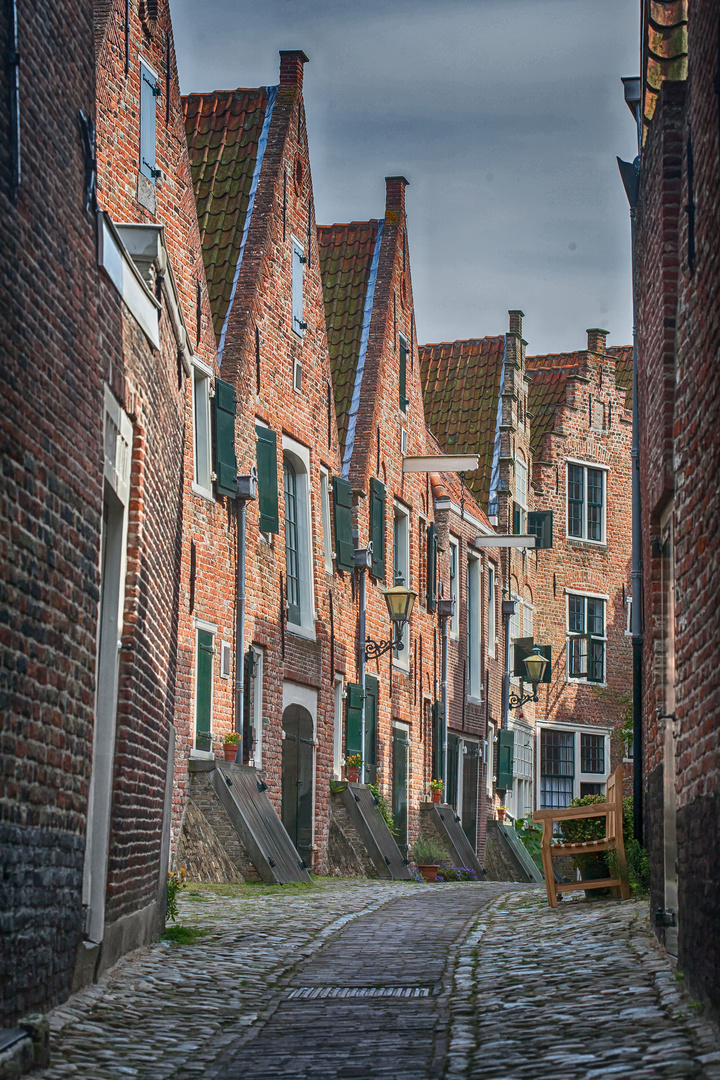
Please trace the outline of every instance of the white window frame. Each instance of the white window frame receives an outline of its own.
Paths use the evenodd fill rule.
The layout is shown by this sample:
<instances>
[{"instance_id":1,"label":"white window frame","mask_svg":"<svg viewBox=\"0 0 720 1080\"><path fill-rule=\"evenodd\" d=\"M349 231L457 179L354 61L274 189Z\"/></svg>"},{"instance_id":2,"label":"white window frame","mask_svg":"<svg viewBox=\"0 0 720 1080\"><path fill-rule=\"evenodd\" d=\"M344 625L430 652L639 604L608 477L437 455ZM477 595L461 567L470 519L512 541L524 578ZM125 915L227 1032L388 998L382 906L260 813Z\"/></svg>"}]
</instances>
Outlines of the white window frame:
<instances>
[{"instance_id":1,"label":"white window frame","mask_svg":"<svg viewBox=\"0 0 720 1080\"><path fill-rule=\"evenodd\" d=\"M496 612L497 570L494 563L488 562L488 593L487 597L488 607L488 656L494 658L496 655Z\"/></svg>"},{"instance_id":2,"label":"white window frame","mask_svg":"<svg viewBox=\"0 0 720 1080\"><path fill-rule=\"evenodd\" d=\"M162 95L153 93L152 97L154 108L152 126L152 162L146 162L143 155L144 138L150 134L144 131L142 103L149 91L144 90L146 72L149 77L147 81L148 86L153 86L157 88L161 85L159 77L152 67L144 57L140 57L139 61L140 67L140 96L138 126L138 133L139 145L138 149L139 159L139 172L155 186L158 178L152 174L157 171L157 101Z\"/></svg>"},{"instance_id":3,"label":"white window frame","mask_svg":"<svg viewBox=\"0 0 720 1080\"><path fill-rule=\"evenodd\" d=\"M449 541L449 598L454 601L453 612L449 622L449 632L451 639L458 640L460 635L460 605L459 601L460 591L460 540L450 534ZM453 576L453 562L455 571Z\"/></svg>"},{"instance_id":4,"label":"white window frame","mask_svg":"<svg viewBox=\"0 0 720 1080\"><path fill-rule=\"evenodd\" d=\"M574 769L572 799L580 798L581 784L598 784L607 785L607 781L612 772L610 768L611 736L611 728L594 725L583 725L537 722L537 749L535 775L536 787L536 806L540 809L541 791L542 743L542 730L551 730L573 733ZM581 753L581 735L583 734L604 736L604 757L605 771L601 773L581 773L582 758Z\"/></svg>"},{"instance_id":5,"label":"white window frame","mask_svg":"<svg viewBox=\"0 0 720 1080\"><path fill-rule=\"evenodd\" d=\"M486 775L486 790L488 798L492 799L494 788L495 775L494 774L495 756L494 752L495 726L494 722L488 722L487 729L487 737L485 743Z\"/></svg>"},{"instance_id":6,"label":"white window frame","mask_svg":"<svg viewBox=\"0 0 720 1080\"><path fill-rule=\"evenodd\" d=\"M469 552L466 565L467 582L467 700L478 703L482 701L481 666L481 630L480 623L481 601L481 562L479 557Z\"/></svg>"},{"instance_id":7,"label":"white window frame","mask_svg":"<svg viewBox=\"0 0 720 1080\"><path fill-rule=\"evenodd\" d=\"M513 642L524 636L522 628L523 624L523 600L517 593L511 590L509 594L509 599L515 603L515 614L510 617L508 628L508 640L507 644L511 652L511 681L515 684L519 684L519 677L514 675L512 662L514 646Z\"/></svg>"},{"instance_id":8,"label":"white window frame","mask_svg":"<svg viewBox=\"0 0 720 1080\"><path fill-rule=\"evenodd\" d=\"M609 599L608 595L582 591L578 589L565 589L566 637L566 682L601 687L607 685L607 612ZM570 644L571 638L587 638L588 644L593 640L603 642L603 677L601 681L591 680L584 676L571 675L571 651ZM603 635L590 634L588 630L587 600L600 600L603 604ZM584 620L585 632L570 631L569 618L570 597L576 597L584 600ZM586 661L589 663L589 649Z\"/></svg>"},{"instance_id":9,"label":"white window frame","mask_svg":"<svg viewBox=\"0 0 720 1080\"><path fill-rule=\"evenodd\" d=\"M570 458L565 458L565 519L566 539L572 542L592 544L596 546L606 546L607 542L606 532L607 520L607 483L609 467L601 463ZM599 471L602 477L601 539L597 540L588 538L587 514L588 510L587 487L587 473L588 469ZM569 491L570 487L569 470L571 466L584 468L582 511L582 536L571 535L569 531Z\"/></svg>"},{"instance_id":10,"label":"white window frame","mask_svg":"<svg viewBox=\"0 0 720 1080\"><path fill-rule=\"evenodd\" d=\"M326 573L332 575L334 571L333 559L334 555L332 541L330 504L330 480L328 470L321 466L320 471L320 494L323 535L324 566Z\"/></svg>"},{"instance_id":11,"label":"white window frame","mask_svg":"<svg viewBox=\"0 0 720 1080\"><path fill-rule=\"evenodd\" d=\"M291 320L291 330L302 340L306 326L304 320L304 268L306 261L304 254L304 245L293 234L292 239L292 269L291 302L292 311Z\"/></svg>"},{"instance_id":12,"label":"white window frame","mask_svg":"<svg viewBox=\"0 0 720 1080\"><path fill-rule=\"evenodd\" d=\"M520 527L518 531L522 535L527 529L528 466L526 461L519 456L515 456L515 490L514 501L520 509ZM520 480L521 474L524 478L522 484L522 495Z\"/></svg>"},{"instance_id":13,"label":"white window frame","mask_svg":"<svg viewBox=\"0 0 720 1080\"><path fill-rule=\"evenodd\" d=\"M264 663L264 648L254 643L251 645L255 658L255 667L253 699L253 725L255 733L255 743L249 763L256 769L262 768L263 718Z\"/></svg>"},{"instance_id":14,"label":"white window frame","mask_svg":"<svg viewBox=\"0 0 720 1080\"><path fill-rule=\"evenodd\" d=\"M514 819L525 817L533 811L534 759L534 745L533 730L530 725L516 718L510 718L510 729L515 732L514 745L512 803L511 812Z\"/></svg>"},{"instance_id":15,"label":"white window frame","mask_svg":"<svg viewBox=\"0 0 720 1080\"><path fill-rule=\"evenodd\" d=\"M221 640L220 647L220 654L219 677L225 679L230 679L232 671L232 643L225 640Z\"/></svg>"},{"instance_id":16,"label":"white window frame","mask_svg":"<svg viewBox=\"0 0 720 1080\"><path fill-rule=\"evenodd\" d=\"M288 436L282 435L282 447L283 459L288 456L295 470L297 485L297 506L299 593L300 623L290 622L289 617L287 626L292 633L315 640L315 618L312 531L312 514L310 492L310 453L309 449Z\"/></svg>"},{"instance_id":17,"label":"white window frame","mask_svg":"<svg viewBox=\"0 0 720 1080\"><path fill-rule=\"evenodd\" d=\"M208 500L214 500L212 487L213 479L212 442L212 426L210 401L214 394L212 369L193 358L192 401L193 444L193 480L191 486L193 492ZM198 433L198 409L199 405L205 414L206 430L204 435ZM200 470L199 460L202 453L208 468ZM202 386L203 402L198 402L198 383Z\"/></svg>"},{"instance_id":18,"label":"white window frame","mask_svg":"<svg viewBox=\"0 0 720 1080\"><path fill-rule=\"evenodd\" d=\"M405 588L411 588L410 536L411 532L410 514L408 508L394 500L393 507L393 577L392 586L396 584L396 563L398 569L403 571L404 584ZM410 636L409 622L404 625L402 636L404 648L396 654L393 649L393 664L405 670L409 670L410 662ZM396 537L398 533L396 522L403 522L400 534L399 559L397 558L396 543Z\"/></svg>"}]
</instances>

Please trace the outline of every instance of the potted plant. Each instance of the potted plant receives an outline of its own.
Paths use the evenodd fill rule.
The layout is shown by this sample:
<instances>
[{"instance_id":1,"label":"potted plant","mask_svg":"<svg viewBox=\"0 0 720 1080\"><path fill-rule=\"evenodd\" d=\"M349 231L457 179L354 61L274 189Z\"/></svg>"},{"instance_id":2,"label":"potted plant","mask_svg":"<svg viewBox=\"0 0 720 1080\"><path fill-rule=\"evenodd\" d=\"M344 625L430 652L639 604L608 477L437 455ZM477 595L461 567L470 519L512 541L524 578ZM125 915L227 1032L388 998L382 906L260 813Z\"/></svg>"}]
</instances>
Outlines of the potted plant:
<instances>
[{"instance_id":1,"label":"potted plant","mask_svg":"<svg viewBox=\"0 0 720 1080\"><path fill-rule=\"evenodd\" d=\"M441 803L444 785L443 781L439 779L435 779L430 782L431 799L433 803Z\"/></svg>"},{"instance_id":2,"label":"potted plant","mask_svg":"<svg viewBox=\"0 0 720 1080\"><path fill-rule=\"evenodd\" d=\"M449 855L440 842L432 836L420 835L413 846L413 857L424 880L429 883L434 882L441 863L449 861Z\"/></svg>"},{"instance_id":3,"label":"potted plant","mask_svg":"<svg viewBox=\"0 0 720 1080\"><path fill-rule=\"evenodd\" d=\"M240 743L240 735L236 732L232 732L225 735L223 740L224 760L230 762L235 762L239 741Z\"/></svg>"},{"instance_id":4,"label":"potted plant","mask_svg":"<svg viewBox=\"0 0 720 1080\"><path fill-rule=\"evenodd\" d=\"M596 818L572 819L559 823L560 834L563 842L575 844L602 839L605 835L605 821L603 817ZM573 862L582 880L591 880L611 876L607 852L597 852L573 856ZM623 801L623 837L626 848L633 838L632 805L632 798L628 796ZM606 797L602 795L588 795L574 799L569 803L570 807L579 807L605 803ZM586 899L601 899L610 894L610 889L585 890Z\"/></svg>"},{"instance_id":5,"label":"potted plant","mask_svg":"<svg viewBox=\"0 0 720 1080\"><path fill-rule=\"evenodd\" d=\"M497 808L497 818L499 822L504 822L507 811L507 806L502 805Z\"/></svg>"},{"instance_id":6,"label":"potted plant","mask_svg":"<svg viewBox=\"0 0 720 1080\"><path fill-rule=\"evenodd\" d=\"M345 760L347 779L350 782L358 782L360 769L362 762L361 754L357 753L357 754L348 755Z\"/></svg>"}]
</instances>

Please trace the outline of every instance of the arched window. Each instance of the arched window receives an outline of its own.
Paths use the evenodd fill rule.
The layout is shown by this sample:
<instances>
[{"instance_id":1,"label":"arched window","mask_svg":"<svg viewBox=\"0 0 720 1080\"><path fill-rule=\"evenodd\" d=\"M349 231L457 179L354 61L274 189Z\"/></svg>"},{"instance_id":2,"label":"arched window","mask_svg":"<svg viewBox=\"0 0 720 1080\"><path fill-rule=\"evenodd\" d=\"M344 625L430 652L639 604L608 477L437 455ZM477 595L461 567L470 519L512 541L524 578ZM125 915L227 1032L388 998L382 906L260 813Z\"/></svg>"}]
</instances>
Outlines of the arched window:
<instances>
[{"instance_id":1,"label":"arched window","mask_svg":"<svg viewBox=\"0 0 720 1080\"><path fill-rule=\"evenodd\" d=\"M288 618L290 622L300 624L301 618L300 563L299 558L298 523L297 479L294 466L286 456L284 462L285 527L286 575Z\"/></svg>"}]
</instances>

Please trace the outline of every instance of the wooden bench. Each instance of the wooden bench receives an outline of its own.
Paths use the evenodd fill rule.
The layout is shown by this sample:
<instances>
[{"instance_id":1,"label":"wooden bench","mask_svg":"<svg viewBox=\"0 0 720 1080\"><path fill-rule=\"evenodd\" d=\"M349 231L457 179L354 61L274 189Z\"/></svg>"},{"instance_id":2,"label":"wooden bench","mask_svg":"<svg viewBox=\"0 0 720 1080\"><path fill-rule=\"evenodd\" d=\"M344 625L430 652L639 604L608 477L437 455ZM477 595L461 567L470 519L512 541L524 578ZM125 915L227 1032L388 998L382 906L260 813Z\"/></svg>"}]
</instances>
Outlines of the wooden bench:
<instances>
[{"instance_id":1,"label":"wooden bench","mask_svg":"<svg viewBox=\"0 0 720 1080\"><path fill-rule=\"evenodd\" d=\"M546 809L533 811L533 823L543 823L541 846L543 867L549 906L557 908L557 894L572 891L613 887L619 888L623 899L630 899L630 891L627 874L623 838L622 791L622 765L607 780L607 798L605 802L579 807L570 807L563 809ZM594 853L616 851L620 876L556 884L554 877L552 859L557 856L588 854ZM579 843L552 843L554 822L592 818L605 817L605 835L603 839Z\"/></svg>"}]
</instances>

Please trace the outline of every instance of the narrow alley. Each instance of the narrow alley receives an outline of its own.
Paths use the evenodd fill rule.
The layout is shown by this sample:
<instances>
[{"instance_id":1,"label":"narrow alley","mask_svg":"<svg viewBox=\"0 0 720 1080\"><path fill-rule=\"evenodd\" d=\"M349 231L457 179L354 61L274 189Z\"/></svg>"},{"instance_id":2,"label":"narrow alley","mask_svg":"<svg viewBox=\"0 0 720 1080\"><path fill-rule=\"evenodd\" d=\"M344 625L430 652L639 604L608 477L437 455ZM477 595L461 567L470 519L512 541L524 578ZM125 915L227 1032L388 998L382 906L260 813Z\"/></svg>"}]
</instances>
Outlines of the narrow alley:
<instances>
[{"instance_id":1,"label":"narrow alley","mask_svg":"<svg viewBox=\"0 0 720 1080\"><path fill-rule=\"evenodd\" d=\"M311 887L271 889L255 886L189 886L181 895L178 925L196 931L195 943L182 945L165 941L130 955L99 981L50 1013L53 1067L34 1074L43 1080L121 1080L270 1078L425 1077L540 1080L556 1074L571 1080L616 1077L714 1080L720 1073L716 1034L698 1012L648 931L646 902L564 900L555 912L548 908L543 889L502 883L427 885L326 880Z\"/></svg>"}]
</instances>

